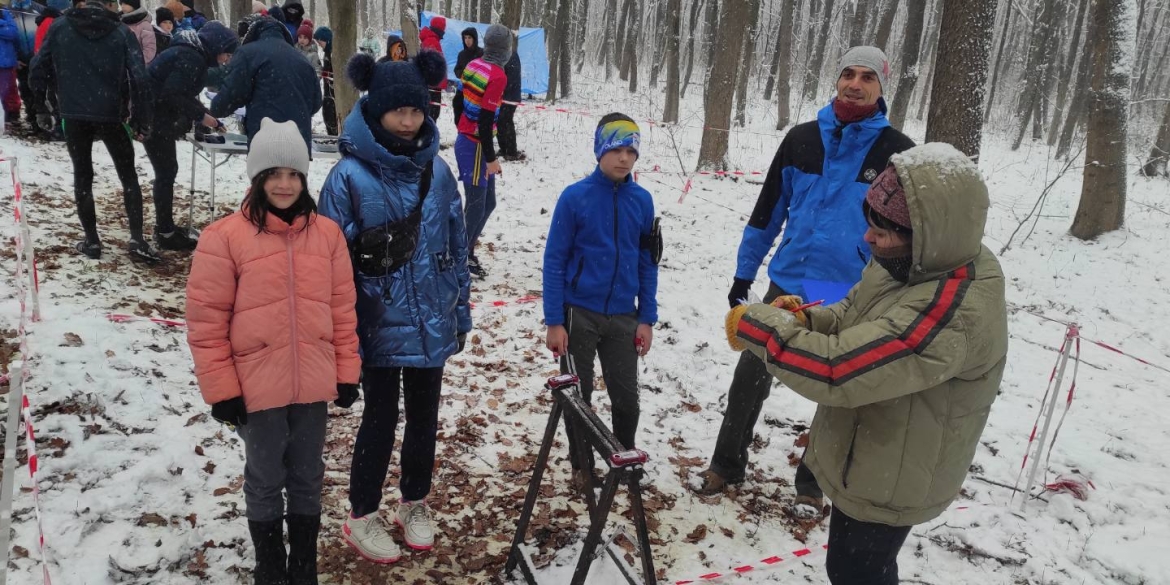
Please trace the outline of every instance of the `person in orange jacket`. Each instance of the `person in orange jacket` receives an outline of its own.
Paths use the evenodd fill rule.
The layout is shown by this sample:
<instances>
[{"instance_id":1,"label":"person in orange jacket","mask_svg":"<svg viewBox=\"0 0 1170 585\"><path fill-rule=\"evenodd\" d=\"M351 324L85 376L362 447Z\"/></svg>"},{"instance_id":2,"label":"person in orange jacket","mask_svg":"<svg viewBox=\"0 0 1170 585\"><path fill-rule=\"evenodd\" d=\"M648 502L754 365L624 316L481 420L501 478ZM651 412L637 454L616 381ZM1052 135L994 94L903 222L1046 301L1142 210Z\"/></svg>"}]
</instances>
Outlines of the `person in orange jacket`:
<instances>
[{"instance_id":1,"label":"person in orange jacket","mask_svg":"<svg viewBox=\"0 0 1170 585\"><path fill-rule=\"evenodd\" d=\"M266 117L253 139L246 166L252 185L239 211L210 225L203 233L196 248L187 287L188 338L200 390L216 420L235 426L245 445L245 511L256 552L255 584L316 583L317 538L320 522L328 400L345 409L357 399L360 368L352 266L345 237L335 221L319 215L305 183L310 160L307 147L294 121L277 123ZM289 550L283 544L286 492Z\"/></svg>"}]
</instances>

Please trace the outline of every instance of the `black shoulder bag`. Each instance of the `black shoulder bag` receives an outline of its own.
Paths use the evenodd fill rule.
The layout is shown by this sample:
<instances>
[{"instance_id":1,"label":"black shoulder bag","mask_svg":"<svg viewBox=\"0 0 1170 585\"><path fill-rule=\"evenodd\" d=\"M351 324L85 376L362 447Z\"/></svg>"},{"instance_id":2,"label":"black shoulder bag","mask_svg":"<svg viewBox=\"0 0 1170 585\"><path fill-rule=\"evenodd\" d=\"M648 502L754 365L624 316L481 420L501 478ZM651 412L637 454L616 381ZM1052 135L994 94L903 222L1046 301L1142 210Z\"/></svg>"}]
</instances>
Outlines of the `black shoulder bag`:
<instances>
[{"instance_id":1,"label":"black shoulder bag","mask_svg":"<svg viewBox=\"0 0 1170 585\"><path fill-rule=\"evenodd\" d=\"M366 229L360 232L352 245L351 254L355 268L365 277L383 277L395 272L410 262L418 245L423 206L431 184L433 168L429 162L420 177L418 206L404 218Z\"/></svg>"}]
</instances>

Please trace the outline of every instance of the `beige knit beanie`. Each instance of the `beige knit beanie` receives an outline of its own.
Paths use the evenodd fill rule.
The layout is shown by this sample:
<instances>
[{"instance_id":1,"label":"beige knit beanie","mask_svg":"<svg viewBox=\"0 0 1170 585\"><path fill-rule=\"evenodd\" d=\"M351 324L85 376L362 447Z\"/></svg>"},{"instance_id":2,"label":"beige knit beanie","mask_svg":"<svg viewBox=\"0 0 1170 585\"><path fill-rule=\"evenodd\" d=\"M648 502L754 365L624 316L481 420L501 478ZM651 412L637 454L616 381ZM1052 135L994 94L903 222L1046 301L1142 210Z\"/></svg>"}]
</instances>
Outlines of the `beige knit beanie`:
<instances>
[{"instance_id":1,"label":"beige knit beanie","mask_svg":"<svg viewBox=\"0 0 1170 585\"><path fill-rule=\"evenodd\" d=\"M263 171L274 168L291 168L307 176L310 163L308 148L295 122L290 121L278 123L267 117L262 120L260 129L252 138L246 166L249 179L253 179Z\"/></svg>"}]
</instances>

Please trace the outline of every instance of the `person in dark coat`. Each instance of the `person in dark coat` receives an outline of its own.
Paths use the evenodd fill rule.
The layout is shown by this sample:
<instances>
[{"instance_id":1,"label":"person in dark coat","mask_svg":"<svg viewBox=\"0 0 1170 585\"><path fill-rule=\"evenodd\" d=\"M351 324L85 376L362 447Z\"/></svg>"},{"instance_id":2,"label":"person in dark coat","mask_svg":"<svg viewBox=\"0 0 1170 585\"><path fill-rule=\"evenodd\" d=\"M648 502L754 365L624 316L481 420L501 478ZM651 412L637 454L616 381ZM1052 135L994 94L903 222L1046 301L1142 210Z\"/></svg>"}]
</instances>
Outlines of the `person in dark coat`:
<instances>
[{"instance_id":1,"label":"person in dark coat","mask_svg":"<svg viewBox=\"0 0 1170 585\"><path fill-rule=\"evenodd\" d=\"M504 67L507 80L497 122L498 139L500 146L500 157L508 161L517 161L526 159L526 155L518 150L516 130L514 119L515 114L522 97L521 83L522 67L518 52L518 36L513 32L513 51L511 57Z\"/></svg>"},{"instance_id":2,"label":"person in dark coat","mask_svg":"<svg viewBox=\"0 0 1170 585\"><path fill-rule=\"evenodd\" d=\"M282 10L284 18L284 24L289 31L295 42L298 34L298 30L302 24L305 12L303 3L290 0L283 5Z\"/></svg>"},{"instance_id":3,"label":"person in dark coat","mask_svg":"<svg viewBox=\"0 0 1170 585\"><path fill-rule=\"evenodd\" d=\"M405 43L401 36L394 34L387 35L387 45L386 54L381 57L377 60L378 64L388 61L404 61L408 60L408 51Z\"/></svg>"},{"instance_id":4,"label":"person in dark coat","mask_svg":"<svg viewBox=\"0 0 1170 585\"><path fill-rule=\"evenodd\" d=\"M324 53L322 64L321 76L324 81L324 90L322 104L322 112L327 134L331 136L338 136L338 125L334 87L332 56L332 47L333 33L329 27L321 26L314 32L313 37Z\"/></svg>"},{"instance_id":5,"label":"person in dark coat","mask_svg":"<svg viewBox=\"0 0 1170 585\"><path fill-rule=\"evenodd\" d=\"M234 54L231 65L210 108L212 116L224 117L246 106L245 129L249 142L259 129L261 120L267 117L276 122L292 121L296 123L311 151L311 117L322 107L322 91L314 69L295 47L286 27L269 17L262 17L250 27L239 50Z\"/></svg>"},{"instance_id":6,"label":"person in dark coat","mask_svg":"<svg viewBox=\"0 0 1170 585\"><path fill-rule=\"evenodd\" d=\"M109 151L121 183L130 232L129 252L133 258L157 262L158 257L144 238L142 196L134 164L135 154L131 135L141 139L151 134L153 99L147 70L135 35L121 22L117 3L90 0L82 7L72 9L53 23L41 48L30 64L30 84L39 97L51 91L56 95L68 150L73 163L75 196L79 218L85 231L85 239L76 245L77 250L91 258L100 259L102 248L97 229L96 211L92 189L93 178L92 143L100 139ZM45 100L37 99L38 108L44 108ZM47 109L38 111L38 115L48 114Z\"/></svg>"},{"instance_id":7,"label":"person in dark coat","mask_svg":"<svg viewBox=\"0 0 1170 585\"><path fill-rule=\"evenodd\" d=\"M184 26L188 25L196 31L200 30L208 21L205 15L195 10L194 5L194 0L181 0L184 10L181 17L183 21ZM176 14L176 18L180 18L180 14Z\"/></svg>"},{"instance_id":8,"label":"person in dark coat","mask_svg":"<svg viewBox=\"0 0 1170 585\"><path fill-rule=\"evenodd\" d=\"M160 54L168 48L172 41L172 36L176 27L176 22L174 13L170 10L164 7L156 8L155 17L154 30L157 53Z\"/></svg>"},{"instance_id":9,"label":"person in dark coat","mask_svg":"<svg viewBox=\"0 0 1170 585\"><path fill-rule=\"evenodd\" d=\"M206 82L208 69L225 65L239 46L239 40L234 32L218 21L210 21L198 32L190 30L177 31L170 47L158 55L148 68L153 85L155 100L155 117L154 132L145 142L147 155L154 169L153 197L156 215L155 240L160 248L171 250L189 250L195 247L196 241L187 231L176 228L172 214L175 179L178 173L176 140L182 140L195 122L213 128L221 125L217 119L211 116L198 97Z\"/></svg>"},{"instance_id":10,"label":"person in dark coat","mask_svg":"<svg viewBox=\"0 0 1170 585\"><path fill-rule=\"evenodd\" d=\"M479 45L479 39L478 30L474 27L468 27L462 31L461 36L463 48L458 55L454 71L457 88L452 100L452 108L457 125L463 113L462 85L461 81L464 69L472 60L482 57L483 49Z\"/></svg>"}]
</instances>

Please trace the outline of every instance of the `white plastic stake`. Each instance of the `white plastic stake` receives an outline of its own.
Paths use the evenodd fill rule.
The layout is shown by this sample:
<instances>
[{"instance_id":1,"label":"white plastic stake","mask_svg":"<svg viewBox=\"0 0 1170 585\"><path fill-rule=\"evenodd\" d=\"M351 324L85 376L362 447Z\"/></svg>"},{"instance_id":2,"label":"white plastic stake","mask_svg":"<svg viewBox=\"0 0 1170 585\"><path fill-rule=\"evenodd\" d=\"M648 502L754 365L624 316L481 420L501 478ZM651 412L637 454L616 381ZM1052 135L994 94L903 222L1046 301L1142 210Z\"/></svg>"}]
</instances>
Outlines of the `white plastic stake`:
<instances>
[{"instance_id":1,"label":"white plastic stake","mask_svg":"<svg viewBox=\"0 0 1170 585\"><path fill-rule=\"evenodd\" d=\"M1041 462L1045 460L1041 455L1044 447L1047 442L1047 438L1056 406L1059 399L1061 386L1071 352L1078 332L1076 326L1069 326L1066 335L1066 340L1060 358L1056 377L1049 403L1044 414L1044 423L1033 457L1033 461L1025 488L1021 494L1021 502L1018 513L1024 515Z\"/></svg>"},{"instance_id":2,"label":"white plastic stake","mask_svg":"<svg viewBox=\"0 0 1170 585\"><path fill-rule=\"evenodd\" d=\"M20 432L22 401L23 403L23 381L22 366L11 366L9 374L10 386L7 403L8 411L4 452L2 492L0 496L0 548L5 570L0 571L0 585L6 585L7 569L10 552L10 529L12 517L12 503L15 486L16 456L17 439Z\"/></svg>"}]
</instances>

